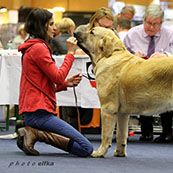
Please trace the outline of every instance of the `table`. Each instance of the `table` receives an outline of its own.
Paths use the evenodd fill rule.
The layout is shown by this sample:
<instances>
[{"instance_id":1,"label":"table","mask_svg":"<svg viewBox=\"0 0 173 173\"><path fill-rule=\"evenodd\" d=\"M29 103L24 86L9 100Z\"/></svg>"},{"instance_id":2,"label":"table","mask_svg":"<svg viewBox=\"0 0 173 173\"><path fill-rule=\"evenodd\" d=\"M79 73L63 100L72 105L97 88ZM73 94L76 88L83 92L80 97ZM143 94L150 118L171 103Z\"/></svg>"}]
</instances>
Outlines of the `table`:
<instances>
[{"instance_id":1,"label":"table","mask_svg":"<svg viewBox=\"0 0 173 173\"><path fill-rule=\"evenodd\" d=\"M9 50L7 51L0 52L0 105L13 104L18 104L19 90L20 79L21 71L21 54L14 50L12 51ZM91 63L89 57L85 56L75 56L75 60L70 71L69 75L74 75L72 74L80 73L90 78L90 81L86 78L84 76L80 84L76 87L77 101L78 106L80 106L84 108L100 108L100 105L97 93L97 89L96 88L91 86L91 83L95 82L94 78L94 74L92 72L92 68ZM57 102L57 106L75 106L75 100L73 90L73 88L68 88L68 90L59 92L56 94ZM64 59L64 56L54 56L54 58L58 67L60 67Z\"/></svg>"}]
</instances>

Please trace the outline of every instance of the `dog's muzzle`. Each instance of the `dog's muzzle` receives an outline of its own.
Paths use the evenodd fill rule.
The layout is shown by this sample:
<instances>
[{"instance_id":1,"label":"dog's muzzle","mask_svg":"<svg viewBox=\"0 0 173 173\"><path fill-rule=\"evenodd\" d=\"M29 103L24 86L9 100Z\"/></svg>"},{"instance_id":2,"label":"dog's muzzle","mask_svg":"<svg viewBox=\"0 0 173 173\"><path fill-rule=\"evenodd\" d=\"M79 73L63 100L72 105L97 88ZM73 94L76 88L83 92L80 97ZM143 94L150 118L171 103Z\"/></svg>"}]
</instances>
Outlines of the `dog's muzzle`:
<instances>
[{"instance_id":1,"label":"dog's muzzle","mask_svg":"<svg viewBox=\"0 0 173 173\"><path fill-rule=\"evenodd\" d=\"M88 48L84 47L83 41L84 42L81 36L82 36L82 33L80 32L74 32L74 36L77 40L78 41L77 44L87 55L91 57L90 52L86 49Z\"/></svg>"},{"instance_id":2,"label":"dog's muzzle","mask_svg":"<svg viewBox=\"0 0 173 173\"><path fill-rule=\"evenodd\" d=\"M82 43L83 41L81 37L81 33L79 32L74 32L74 37L77 39L78 43Z\"/></svg>"}]
</instances>

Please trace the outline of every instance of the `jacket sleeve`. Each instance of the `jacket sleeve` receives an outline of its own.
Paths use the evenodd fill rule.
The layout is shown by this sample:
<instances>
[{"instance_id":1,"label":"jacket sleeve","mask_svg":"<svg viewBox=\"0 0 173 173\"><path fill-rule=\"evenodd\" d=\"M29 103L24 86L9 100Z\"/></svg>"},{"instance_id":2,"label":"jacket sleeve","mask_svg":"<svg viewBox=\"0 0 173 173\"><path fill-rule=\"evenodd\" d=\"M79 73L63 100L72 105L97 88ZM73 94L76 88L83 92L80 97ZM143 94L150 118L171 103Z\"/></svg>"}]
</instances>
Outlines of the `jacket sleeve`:
<instances>
[{"instance_id":1,"label":"jacket sleeve","mask_svg":"<svg viewBox=\"0 0 173 173\"><path fill-rule=\"evenodd\" d=\"M65 81L64 82L62 85L56 85L56 87L55 92L66 91L67 89L67 87Z\"/></svg>"},{"instance_id":2,"label":"jacket sleeve","mask_svg":"<svg viewBox=\"0 0 173 173\"><path fill-rule=\"evenodd\" d=\"M65 57L64 61L59 69L58 67L57 67L54 61L53 61L49 51L46 45L45 45L41 43L40 44L36 44L33 48L32 51L34 51L38 54L34 54L33 52L33 59L38 66L50 79L52 81L56 84L59 85L61 85L65 87L67 86L64 83L67 76L72 66L74 60L74 56L71 54L67 54Z\"/></svg>"}]
</instances>

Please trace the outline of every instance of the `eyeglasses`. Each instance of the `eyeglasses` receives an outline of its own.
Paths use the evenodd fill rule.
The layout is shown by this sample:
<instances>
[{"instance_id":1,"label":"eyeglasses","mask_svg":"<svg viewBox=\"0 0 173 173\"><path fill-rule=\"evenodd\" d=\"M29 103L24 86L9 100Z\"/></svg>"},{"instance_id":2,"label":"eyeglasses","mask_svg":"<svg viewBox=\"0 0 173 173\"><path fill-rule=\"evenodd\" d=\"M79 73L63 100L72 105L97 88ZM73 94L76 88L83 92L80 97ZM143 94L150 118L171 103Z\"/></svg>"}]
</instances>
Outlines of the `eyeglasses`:
<instances>
[{"instance_id":1,"label":"eyeglasses","mask_svg":"<svg viewBox=\"0 0 173 173\"><path fill-rule=\"evenodd\" d=\"M152 26L154 28L159 28L161 26L161 22L159 23L153 23L146 21L145 22L146 25L151 27Z\"/></svg>"}]
</instances>

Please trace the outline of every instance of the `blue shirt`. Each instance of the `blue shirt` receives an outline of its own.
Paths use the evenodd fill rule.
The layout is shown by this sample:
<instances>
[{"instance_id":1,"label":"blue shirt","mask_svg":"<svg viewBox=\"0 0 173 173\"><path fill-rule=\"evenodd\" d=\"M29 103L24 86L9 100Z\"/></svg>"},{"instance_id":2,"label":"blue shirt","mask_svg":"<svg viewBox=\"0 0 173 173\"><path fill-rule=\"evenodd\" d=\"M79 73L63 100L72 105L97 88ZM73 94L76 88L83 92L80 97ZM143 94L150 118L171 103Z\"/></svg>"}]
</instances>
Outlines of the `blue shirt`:
<instances>
[{"instance_id":1,"label":"blue shirt","mask_svg":"<svg viewBox=\"0 0 173 173\"><path fill-rule=\"evenodd\" d=\"M132 53L134 54L136 52L140 50L145 57L147 54L148 47L150 40L150 36L145 33L143 24L141 24L130 29L127 33L125 38L124 39L124 44L127 49ZM163 25L162 25L158 33L157 32L154 38L155 44L155 52L159 52L161 53L166 52L171 53L171 50L173 50L173 30Z\"/></svg>"}]
</instances>

